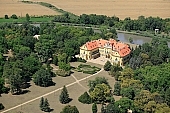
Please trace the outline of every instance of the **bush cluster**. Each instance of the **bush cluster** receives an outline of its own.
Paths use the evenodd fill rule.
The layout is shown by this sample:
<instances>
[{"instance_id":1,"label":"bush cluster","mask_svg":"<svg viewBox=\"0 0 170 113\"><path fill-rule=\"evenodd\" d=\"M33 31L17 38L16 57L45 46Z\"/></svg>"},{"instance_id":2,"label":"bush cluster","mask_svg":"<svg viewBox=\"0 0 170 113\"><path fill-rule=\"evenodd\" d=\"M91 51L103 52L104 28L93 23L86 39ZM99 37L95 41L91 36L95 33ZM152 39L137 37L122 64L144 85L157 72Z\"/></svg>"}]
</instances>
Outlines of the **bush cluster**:
<instances>
[{"instance_id":1,"label":"bush cluster","mask_svg":"<svg viewBox=\"0 0 170 113\"><path fill-rule=\"evenodd\" d=\"M101 70L100 69L100 68L94 66L92 67L89 65L84 64L80 64L76 70L76 71L81 72L88 74L93 74Z\"/></svg>"},{"instance_id":2,"label":"bush cluster","mask_svg":"<svg viewBox=\"0 0 170 113\"><path fill-rule=\"evenodd\" d=\"M64 77L70 76L71 72L72 71L66 71L62 69L60 69L56 71L56 75Z\"/></svg>"}]
</instances>

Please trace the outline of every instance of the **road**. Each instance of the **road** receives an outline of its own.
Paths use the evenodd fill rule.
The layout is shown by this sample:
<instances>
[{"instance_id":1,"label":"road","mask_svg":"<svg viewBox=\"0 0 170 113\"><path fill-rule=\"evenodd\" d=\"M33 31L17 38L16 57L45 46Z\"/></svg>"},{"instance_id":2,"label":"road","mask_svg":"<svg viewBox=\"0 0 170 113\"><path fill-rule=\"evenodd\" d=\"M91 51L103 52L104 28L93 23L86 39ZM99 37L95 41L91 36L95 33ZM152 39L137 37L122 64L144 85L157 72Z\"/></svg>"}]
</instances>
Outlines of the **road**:
<instances>
[{"instance_id":1,"label":"road","mask_svg":"<svg viewBox=\"0 0 170 113\"><path fill-rule=\"evenodd\" d=\"M56 92L62 89L64 87L61 87L57 89L48 93L42 95L30 100L18 105L3 111L0 113L5 113L17 108L32 102L41 98L47 96ZM94 74L83 78L79 80L78 80L75 78L76 81L66 85L66 87L72 86L73 85L77 83L87 79L96 75L104 70L103 67L100 71Z\"/></svg>"}]
</instances>

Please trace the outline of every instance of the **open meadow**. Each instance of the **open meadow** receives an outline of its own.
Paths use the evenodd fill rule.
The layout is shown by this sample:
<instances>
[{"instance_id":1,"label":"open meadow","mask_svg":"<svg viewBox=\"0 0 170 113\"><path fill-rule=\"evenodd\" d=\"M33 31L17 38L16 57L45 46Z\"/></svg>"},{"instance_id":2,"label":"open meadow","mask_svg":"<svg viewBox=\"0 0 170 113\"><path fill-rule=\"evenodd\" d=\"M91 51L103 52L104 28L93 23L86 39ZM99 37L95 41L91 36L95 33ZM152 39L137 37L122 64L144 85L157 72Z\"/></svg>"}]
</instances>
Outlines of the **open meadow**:
<instances>
[{"instance_id":1,"label":"open meadow","mask_svg":"<svg viewBox=\"0 0 170 113\"><path fill-rule=\"evenodd\" d=\"M15 14L18 16L23 17L28 13L31 16L35 16L50 15L56 15L61 14L48 8L37 4L28 4L20 2L17 0L0 0L0 17L4 17L4 15L12 16L10 15Z\"/></svg>"},{"instance_id":2,"label":"open meadow","mask_svg":"<svg viewBox=\"0 0 170 113\"><path fill-rule=\"evenodd\" d=\"M66 11L68 11L78 15L80 15L84 13L87 14L100 14L110 16L117 16L121 19L123 19L126 17L130 17L134 19L141 15L143 15L147 17L150 16L165 18L170 17L170 0L125 0L127 1L123 0L39 0L45 2L50 3L53 5ZM33 1L37 1L35 0L30 0Z\"/></svg>"}]
</instances>

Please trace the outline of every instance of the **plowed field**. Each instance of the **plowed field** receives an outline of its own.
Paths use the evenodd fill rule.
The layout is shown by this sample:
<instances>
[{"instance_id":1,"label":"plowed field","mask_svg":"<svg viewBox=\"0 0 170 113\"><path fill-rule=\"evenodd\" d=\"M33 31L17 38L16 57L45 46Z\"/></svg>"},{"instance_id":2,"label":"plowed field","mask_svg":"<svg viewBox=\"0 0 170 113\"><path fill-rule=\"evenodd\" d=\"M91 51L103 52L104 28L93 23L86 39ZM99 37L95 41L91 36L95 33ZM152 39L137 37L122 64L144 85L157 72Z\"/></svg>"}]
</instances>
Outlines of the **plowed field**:
<instances>
[{"instance_id":1,"label":"plowed field","mask_svg":"<svg viewBox=\"0 0 170 113\"><path fill-rule=\"evenodd\" d=\"M13 15L11 14L16 14L17 16L24 17L26 14L27 13L30 15L34 16L35 14L35 16L46 15L56 15L60 14L50 9L40 5L36 4L27 4L20 2L17 1L19 0L0 0L0 17L5 17L3 16L7 14L9 16Z\"/></svg>"},{"instance_id":2,"label":"plowed field","mask_svg":"<svg viewBox=\"0 0 170 113\"><path fill-rule=\"evenodd\" d=\"M78 15L85 13L88 14L101 14L109 16L117 16L121 19L123 19L126 17L130 17L134 19L141 15L143 15L147 17L150 16L166 18L170 17L170 0L30 0L33 1L40 1L50 3L61 9L71 12ZM9 14L16 13L19 15L26 13L30 13L32 15L50 15L55 14L55 12L51 10L41 6L30 4L25 4L21 3L16 0L0 0L0 16L4 16L4 14Z\"/></svg>"}]
</instances>

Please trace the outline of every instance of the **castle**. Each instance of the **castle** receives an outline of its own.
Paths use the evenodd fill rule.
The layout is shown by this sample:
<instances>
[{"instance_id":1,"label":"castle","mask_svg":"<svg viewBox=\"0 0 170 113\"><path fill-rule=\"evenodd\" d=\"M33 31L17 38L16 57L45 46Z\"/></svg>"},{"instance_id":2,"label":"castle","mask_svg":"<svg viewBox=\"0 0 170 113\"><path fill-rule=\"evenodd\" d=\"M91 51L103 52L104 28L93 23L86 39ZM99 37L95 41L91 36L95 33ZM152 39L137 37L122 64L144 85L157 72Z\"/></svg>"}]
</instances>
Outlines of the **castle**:
<instances>
[{"instance_id":1,"label":"castle","mask_svg":"<svg viewBox=\"0 0 170 113\"><path fill-rule=\"evenodd\" d=\"M108 58L109 61L114 64L118 64L119 66L123 66L128 60L130 56L131 50L129 46L129 45L126 44L121 42L117 42L116 40L112 39L107 40L101 39L97 39L99 40L95 40L88 42L82 46L80 48L80 57L83 59L88 60L97 58L101 56L102 57Z\"/></svg>"}]
</instances>

